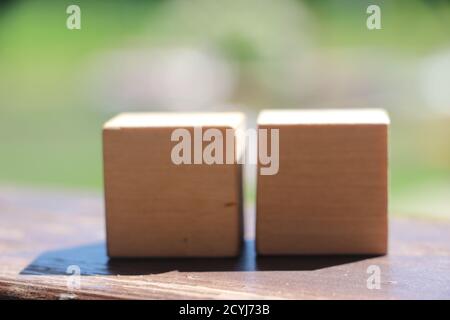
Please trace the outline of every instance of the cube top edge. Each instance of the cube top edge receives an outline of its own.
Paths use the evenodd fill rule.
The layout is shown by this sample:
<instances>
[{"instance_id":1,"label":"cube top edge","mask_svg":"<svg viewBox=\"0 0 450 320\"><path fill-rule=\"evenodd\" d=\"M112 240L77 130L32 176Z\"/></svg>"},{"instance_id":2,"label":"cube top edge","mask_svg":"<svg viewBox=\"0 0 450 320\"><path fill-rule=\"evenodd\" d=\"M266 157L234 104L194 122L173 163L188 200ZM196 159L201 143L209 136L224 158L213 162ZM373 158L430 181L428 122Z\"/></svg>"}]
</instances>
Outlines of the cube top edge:
<instances>
[{"instance_id":1,"label":"cube top edge","mask_svg":"<svg viewBox=\"0 0 450 320\"><path fill-rule=\"evenodd\" d=\"M139 128L162 128L197 127L224 127L237 128L241 127L245 119L244 113L238 112L186 112L182 113L176 112L133 112L131 113L121 113L111 119L104 124L103 129Z\"/></svg>"},{"instance_id":2,"label":"cube top edge","mask_svg":"<svg viewBox=\"0 0 450 320\"><path fill-rule=\"evenodd\" d=\"M388 113L383 109L280 109L276 110L262 110L257 121L258 125L389 125L390 121Z\"/></svg>"}]
</instances>

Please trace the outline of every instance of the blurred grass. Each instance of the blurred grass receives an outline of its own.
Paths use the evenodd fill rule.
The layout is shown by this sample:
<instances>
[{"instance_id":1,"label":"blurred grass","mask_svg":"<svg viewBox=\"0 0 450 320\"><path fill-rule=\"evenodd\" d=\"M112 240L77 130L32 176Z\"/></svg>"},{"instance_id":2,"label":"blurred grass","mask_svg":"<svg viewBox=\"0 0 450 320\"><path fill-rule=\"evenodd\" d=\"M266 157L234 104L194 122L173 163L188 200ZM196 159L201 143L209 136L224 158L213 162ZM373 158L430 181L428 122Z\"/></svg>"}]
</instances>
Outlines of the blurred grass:
<instances>
[{"instance_id":1,"label":"blurred grass","mask_svg":"<svg viewBox=\"0 0 450 320\"><path fill-rule=\"evenodd\" d=\"M335 0L323 1L247 2L231 1L227 7L201 0L192 3L171 1L76 1L82 8L82 30L73 32L65 29L65 10L71 1L19 1L0 8L0 59L0 183L58 187L102 189L101 126L112 114L91 106L79 92L83 85L78 69L94 54L112 49L132 46L138 39L145 39L145 45L151 47L178 45L202 46L210 43L239 65L261 61L278 59L277 50L290 48L292 38L301 40L305 32L313 34L314 45L324 48L369 46L375 50L392 50L406 57L416 57L450 45L450 4L445 1L361 1ZM425 209L428 201L445 203L450 179L449 166L434 165L420 158L421 149L415 145L414 137L416 125L400 115L397 122L393 123L391 134L391 198L393 211L415 214ZM365 25L367 4L378 4L382 7L383 31L367 32ZM306 8L314 19L310 22L311 30L304 30L301 19L293 14L295 7ZM253 199L255 189L249 188L248 197Z\"/></svg>"},{"instance_id":2,"label":"blurred grass","mask_svg":"<svg viewBox=\"0 0 450 320\"><path fill-rule=\"evenodd\" d=\"M2 155L0 177L1 183L22 184L30 184L38 186L56 186L80 188L84 187L97 189L101 187L102 178L101 165L101 128L105 118L93 112L61 108L54 110L40 110L28 111L22 110L14 112L2 112L1 117L9 121L3 121L0 130Z\"/></svg>"},{"instance_id":3,"label":"blurred grass","mask_svg":"<svg viewBox=\"0 0 450 320\"><path fill-rule=\"evenodd\" d=\"M384 0L363 0L359 1L345 0L315 1L307 0L307 4L316 14L318 18L316 27L320 30L318 34L319 43L325 46L354 47L363 44L371 46L374 50L387 49L400 52L406 56L418 56L448 45L450 38L450 6L448 1L444 0L413 1L409 0L398 0L394 1ZM366 26L367 14L360 14L366 12L366 8L372 4L379 5L381 9L382 29L375 32L368 32Z\"/></svg>"},{"instance_id":4,"label":"blurred grass","mask_svg":"<svg viewBox=\"0 0 450 320\"><path fill-rule=\"evenodd\" d=\"M85 104L79 93L83 85L80 81L77 69L90 54L122 45L127 36L150 24L145 19L156 15L160 1L147 2L137 1L124 2L116 1L82 1L76 3L89 10L82 10L82 32L72 32L65 28L66 15L65 8L73 2L65 1L58 2L50 1L21 1L8 6L0 17L0 102L0 143L2 152L1 161L0 179L3 183L30 184L38 186L83 187L99 189L102 184L101 161L101 126L112 114L103 113Z\"/></svg>"}]
</instances>

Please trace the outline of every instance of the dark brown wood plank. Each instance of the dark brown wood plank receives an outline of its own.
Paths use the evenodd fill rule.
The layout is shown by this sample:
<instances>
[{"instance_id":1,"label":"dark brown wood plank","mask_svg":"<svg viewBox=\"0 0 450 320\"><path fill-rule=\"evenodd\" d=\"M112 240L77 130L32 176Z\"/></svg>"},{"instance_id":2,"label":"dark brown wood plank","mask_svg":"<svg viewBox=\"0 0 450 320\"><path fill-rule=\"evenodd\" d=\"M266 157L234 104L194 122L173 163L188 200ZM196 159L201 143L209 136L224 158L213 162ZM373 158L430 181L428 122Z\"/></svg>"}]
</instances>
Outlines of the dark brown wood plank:
<instances>
[{"instance_id":1,"label":"dark brown wood plank","mask_svg":"<svg viewBox=\"0 0 450 320\"><path fill-rule=\"evenodd\" d=\"M143 259L109 260L105 254L103 201L100 194L57 192L47 192L14 188L0 187L0 297L13 298L66 299L76 298L87 299L234 299L339 299L450 299L450 222L414 220L394 218L390 222L390 246L388 255L379 257L355 256L284 257L256 257L254 251L253 233L251 228L246 230L246 240L241 257L237 259ZM372 264L381 268L381 289L368 290L367 285L367 269ZM79 265L81 273L79 289L68 286L75 279L65 272L70 265ZM246 213L246 220L254 220L254 212L250 207Z\"/></svg>"}]
</instances>

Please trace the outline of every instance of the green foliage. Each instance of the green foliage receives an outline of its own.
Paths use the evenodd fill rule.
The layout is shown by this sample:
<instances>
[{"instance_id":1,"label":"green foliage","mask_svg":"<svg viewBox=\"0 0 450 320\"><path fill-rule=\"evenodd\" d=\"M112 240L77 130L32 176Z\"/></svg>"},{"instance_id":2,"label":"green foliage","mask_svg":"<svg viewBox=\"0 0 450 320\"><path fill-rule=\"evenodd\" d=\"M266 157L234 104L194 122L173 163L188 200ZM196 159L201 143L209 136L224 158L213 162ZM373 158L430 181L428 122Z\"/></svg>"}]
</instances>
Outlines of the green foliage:
<instances>
[{"instance_id":1,"label":"green foliage","mask_svg":"<svg viewBox=\"0 0 450 320\"><path fill-rule=\"evenodd\" d=\"M179 1L85 1L75 1L82 9L82 31L70 31L65 27L66 19L65 9L73 1L17 1L0 7L0 183L102 188L101 157L101 125L111 114L89 105L81 94L80 68L96 54L119 48L135 47L160 48L175 46L188 46L214 49L244 71L248 67L256 80L263 72L277 80L277 72L270 69L288 57L294 56L306 46L317 48L345 48L368 47L377 50L393 51L406 58L415 58L450 45L450 4L446 1L353 1L347 0L309 1L289 1L233 0L220 2L207 0ZM391 170L392 195L404 195L410 190L412 195L417 185L450 180L449 168L434 168L413 158L411 154L394 151ZM369 4L379 4L382 9L382 31L371 32L366 29L366 9ZM407 149L403 135L394 132L392 142L398 150ZM277 96L271 96L272 101L276 103Z\"/></svg>"}]
</instances>

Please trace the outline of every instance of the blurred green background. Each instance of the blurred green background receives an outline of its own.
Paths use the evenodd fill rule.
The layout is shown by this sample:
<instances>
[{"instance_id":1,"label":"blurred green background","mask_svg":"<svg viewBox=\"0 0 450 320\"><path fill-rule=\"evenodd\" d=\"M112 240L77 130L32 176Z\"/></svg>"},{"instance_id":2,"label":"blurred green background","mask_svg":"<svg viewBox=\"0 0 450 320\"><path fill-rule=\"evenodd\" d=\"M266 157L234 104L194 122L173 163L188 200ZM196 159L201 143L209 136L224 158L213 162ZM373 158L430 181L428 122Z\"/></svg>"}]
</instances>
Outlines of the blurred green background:
<instances>
[{"instance_id":1,"label":"blurred green background","mask_svg":"<svg viewBox=\"0 0 450 320\"><path fill-rule=\"evenodd\" d=\"M261 108L300 108L381 107L388 110L392 119L390 142L390 214L450 219L450 3L446 1L354 1L234 0L220 1L200 0L106 1L5 1L0 6L0 184L10 186L34 186L42 188L102 189L101 126L106 120L119 111L168 110L218 110L239 108L225 106L236 104L253 119ZM81 7L81 30L66 29L66 7L75 3ZM368 30L366 9L372 3L381 7L382 30Z\"/></svg>"}]
</instances>

